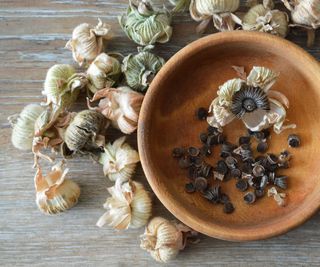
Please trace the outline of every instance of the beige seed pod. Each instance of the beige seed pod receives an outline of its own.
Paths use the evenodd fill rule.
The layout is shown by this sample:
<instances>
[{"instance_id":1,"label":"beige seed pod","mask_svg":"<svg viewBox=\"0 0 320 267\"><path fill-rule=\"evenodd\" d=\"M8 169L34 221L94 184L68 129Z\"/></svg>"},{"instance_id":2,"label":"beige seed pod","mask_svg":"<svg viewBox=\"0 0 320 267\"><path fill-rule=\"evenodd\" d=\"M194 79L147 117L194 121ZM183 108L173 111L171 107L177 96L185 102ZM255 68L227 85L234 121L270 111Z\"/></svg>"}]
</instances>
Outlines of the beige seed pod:
<instances>
[{"instance_id":1,"label":"beige seed pod","mask_svg":"<svg viewBox=\"0 0 320 267\"><path fill-rule=\"evenodd\" d=\"M52 171L45 176L42 175L42 171L39 165L34 179L36 191L36 201L37 205L41 211L47 214L55 214L69 209L74 206L77 202L80 195L80 188L76 183L71 180L65 178L68 171L68 169L63 170L63 162L61 162L56 165L52 167Z\"/></svg>"},{"instance_id":2,"label":"beige seed pod","mask_svg":"<svg viewBox=\"0 0 320 267\"><path fill-rule=\"evenodd\" d=\"M140 246L143 249L148 251L153 258L157 261L165 263L175 258L181 250L183 250L186 244L187 238L190 236L195 236L197 233L190 228L184 225L171 222L163 218L159 217L155 217L150 221L146 227L145 232L141 237L141 241Z\"/></svg>"},{"instance_id":3,"label":"beige seed pod","mask_svg":"<svg viewBox=\"0 0 320 267\"><path fill-rule=\"evenodd\" d=\"M111 30L110 26L104 23L98 18L99 23L95 26L85 23L79 25L74 29L72 34L72 38L67 42L66 47L67 48L72 51L74 60L81 66L84 64L89 64L104 50L105 41L111 39Z\"/></svg>"},{"instance_id":4,"label":"beige seed pod","mask_svg":"<svg viewBox=\"0 0 320 267\"><path fill-rule=\"evenodd\" d=\"M93 93L95 93L99 90L108 87L112 87L118 80L121 74L121 65L119 61L114 57L108 55L104 53L100 53L90 65L87 71L89 81L88 86L89 90Z\"/></svg>"},{"instance_id":5,"label":"beige seed pod","mask_svg":"<svg viewBox=\"0 0 320 267\"><path fill-rule=\"evenodd\" d=\"M100 154L99 161L103 166L104 175L108 177L111 181L115 181L119 179L124 182L129 180L132 176L135 170L136 166L139 161L139 155L137 151L132 148L129 144L125 143L125 136L114 141L113 144L109 143L104 147L104 152Z\"/></svg>"},{"instance_id":6,"label":"beige seed pod","mask_svg":"<svg viewBox=\"0 0 320 267\"><path fill-rule=\"evenodd\" d=\"M21 113L10 116L8 119L12 126L13 127L11 139L12 143L17 149L24 150L32 150L32 142L34 137L35 129L35 122L42 112L43 112L44 108L39 105L34 104L30 104L25 106Z\"/></svg>"},{"instance_id":7,"label":"beige seed pod","mask_svg":"<svg viewBox=\"0 0 320 267\"><path fill-rule=\"evenodd\" d=\"M97 227L101 227L106 224L118 230L122 230L130 228L139 228L145 225L151 215L152 205L151 199L149 193L144 189L143 185L137 182L131 181L124 183L120 179L118 179L113 187L108 188L108 190L111 195L105 202L104 207L108 211L100 217L97 223Z\"/></svg>"}]
</instances>

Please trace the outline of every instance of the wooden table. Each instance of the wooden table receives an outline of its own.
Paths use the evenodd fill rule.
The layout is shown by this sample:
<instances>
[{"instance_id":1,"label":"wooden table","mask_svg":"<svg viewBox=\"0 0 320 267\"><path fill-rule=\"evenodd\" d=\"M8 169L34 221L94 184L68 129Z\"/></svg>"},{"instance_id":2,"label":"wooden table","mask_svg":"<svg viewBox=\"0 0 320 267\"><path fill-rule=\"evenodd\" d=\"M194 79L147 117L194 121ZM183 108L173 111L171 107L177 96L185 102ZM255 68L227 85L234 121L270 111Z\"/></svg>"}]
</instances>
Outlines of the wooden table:
<instances>
[{"instance_id":1,"label":"wooden table","mask_svg":"<svg viewBox=\"0 0 320 267\"><path fill-rule=\"evenodd\" d=\"M103 176L101 166L86 158L75 159L69 163L70 175L81 185L82 193L78 205L69 211L57 216L46 216L40 213L36 207L33 183L32 153L15 150L10 142L11 130L6 118L10 115L19 112L27 103L36 103L42 100L41 91L47 69L55 63L73 63L70 51L66 50L64 46L75 26L83 22L96 23L98 17L113 26L114 38L107 51L118 51L124 54L136 51L135 45L125 37L117 22L117 16L125 11L127 4L126 0L92 0L0 0L0 120L1 125L0 148L0 265L5 266L21 265L44 266L158 266L147 253L139 248L139 236L144 229L116 232L107 227L100 229L95 226L97 219L105 212L102 206L107 196L106 188L112 184ZM320 264L320 217L318 213L309 221L299 228L279 237L267 240L247 243L232 243L201 236L201 242L196 245L191 245L168 266L242 266L308 266ZM174 17L174 34L171 42L157 47L156 52L167 59L184 46L199 37L195 33L195 24L186 12ZM173 218L155 197L154 199L154 215L161 215L169 218ZM320 60L320 39L318 35L315 47L306 50ZM305 48L305 36L290 34L289 39ZM140 167L135 179L141 181L148 187L147 182ZM84 96L80 96L76 109L84 108ZM136 145L136 135L130 137L130 143ZM110 132L114 137L119 132Z\"/></svg>"}]
</instances>

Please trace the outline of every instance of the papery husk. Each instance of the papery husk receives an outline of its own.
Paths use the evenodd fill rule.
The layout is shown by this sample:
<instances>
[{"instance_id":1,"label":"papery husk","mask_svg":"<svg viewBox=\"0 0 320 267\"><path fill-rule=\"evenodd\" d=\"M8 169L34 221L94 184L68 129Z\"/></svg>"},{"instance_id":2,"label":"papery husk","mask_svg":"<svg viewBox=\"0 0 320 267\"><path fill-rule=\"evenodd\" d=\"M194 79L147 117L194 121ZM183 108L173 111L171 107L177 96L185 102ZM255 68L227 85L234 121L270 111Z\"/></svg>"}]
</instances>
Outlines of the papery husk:
<instances>
[{"instance_id":1,"label":"papery husk","mask_svg":"<svg viewBox=\"0 0 320 267\"><path fill-rule=\"evenodd\" d=\"M135 170L137 164L140 160L138 152L132 148L129 144L125 143L126 137L120 137L112 143L114 144L108 143L104 148L104 152L100 154L99 159L99 163L103 165L104 175L108 177L111 181L115 181L120 180L124 182L128 181L132 176Z\"/></svg>"},{"instance_id":2,"label":"papery husk","mask_svg":"<svg viewBox=\"0 0 320 267\"><path fill-rule=\"evenodd\" d=\"M156 42L161 43L165 43L169 41L171 37L172 33L171 20L171 14L165 8L161 10L155 10L147 0L139 0L137 5L134 4L133 1L129 0L129 6L126 13L119 18L119 22L121 27L128 37L130 39L139 45L143 46L155 44Z\"/></svg>"},{"instance_id":3,"label":"papery husk","mask_svg":"<svg viewBox=\"0 0 320 267\"><path fill-rule=\"evenodd\" d=\"M100 53L90 65L87 71L87 74L89 82L87 86L92 93L96 93L99 90L107 87L111 87L116 84L120 77L121 73L121 65L118 59L114 57L110 56L105 53Z\"/></svg>"},{"instance_id":4,"label":"papery husk","mask_svg":"<svg viewBox=\"0 0 320 267\"><path fill-rule=\"evenodd\" d=\"M83 23L79 25L74 29L72 34L72 38L67 42L66 47L67 48L72 51L73 57L76 62L81 66L86 64L90 64L104 49L107 40L111 39L112 36L111 31L111 27L107 24L103 23L99 18L98 23L95 27L87 23Z\"/></svg>"},{"instance_id":5,"label":"papery husk","mask_svg":"<svg viewBox=\"0 0 320 267\"><path fill-rule=\"evenodd\" d=\"M74 206L77 202L80 195L80 189L78 185L70 179L66 179L65 177L69 169L62 170L63 162L61 162L56 165L52 167L52 171L45 176L42 175L42 171L39 165L34 179L36 191L36 202L39 209L43 212L47 214L55 214L69 209Z\"/></svg>"},{"instance_id":6,"label":"papery husk","mask_svg":"<svg viewBox=\"0 0 320 267\"><path fill-rule=\"evenodd\" d=\"M125 76L127 84L133 89L137 91L144 92L147 90L152 80L157 73L165 63L164 59L150 52L153 46L148 46L144 48L138 48L138 54L130 54L124 58L121 68Z\"/></svg>"},{"instance_id":7,"label":"papery husk","mask_svg":"<svg viewBox=\"0 0 320 267\"><path fill-rule=\"evenodd\" d=\"M262 89L267 93L269 89L273 86L277 79L279 75L279 74L266 67L254 66L249 74L247 78L247 85L256 87L260 87Z\"/></svg>"},{"instance_id":8,"label":"papery husk","mask_svg":"<svg viewBox=\"0 0 320 267\"><path fill-rule=\"evenodd\" d=\"M279 193L275 187L273 187L269 189L267 195L268 193L268 197L273 197L275 201L276 201L279 206L285 206L286 204L286 199L285 201L286 195L285 193Z\"/></svg>"},{"instance_id":9,"label":"papery husk","mask_svg":"<svg viewBox=\"0 0 320 267\"><path fill-rule=\"evenodd\" d=\"M147 250L150 254L156 261L165 263L175 258L181 250L183 250L186 244L188 236L195 236L197 233L190 228L182 224L178 224L174 222L171 222L163 218L159 217L155 217L150 221L146 227L144 234L140 236L141 241L140 246L142 249Z\"/></svg>"},{"instance_id":10,"label":"papery husk","mask_svg":"<svg viewBox=\"0 0 320 267\"><path fill-rule=\"evenodd\" d=\"M118 129L125 134L129 134L133 132L137 129L138 120L141 107L144 96L141 94L132 90L128 87L120 87L116 88L107 88L100 90L95 94L91 100L91 102L99 100L98 107L91 107L88 100L88 105L89 109L97 111L103 114L106 118L110 120L113 126Z\"/></svg>"},{"instance_id":11,"label":"papery husk","mask_svg":"<svg viewBox=\"0 0 320 267\"><path fill-rule=\"evenodd\" d=\"M20 114L16 114L9 117L8 116L8 120L11 124L12 128L11 142L17 149L24 150L32 150L32 142L34 137L35 127L35 122L42 112L43 112L44 108L39 105L35 104L29 104L23 108Z\"/></svg>"},{"instance_id":12,"label":"papery husk","mask_svg":"<svg viewBox=\"0 0 320 267\"><path fill-rule=\"evenodd\" d=\"M124 183L118 179L113 187L108 188L108 190L111 195L106 201L103 207L108 210L107 212L100 217L96 225L99 227L101 227L106 224L118 230L124 230L130 228L139 228L145 225L151 215L152 205L151 199L149 193L144 189L143 185L137 182L131 181Z\"/></svg>"}]
</instances>

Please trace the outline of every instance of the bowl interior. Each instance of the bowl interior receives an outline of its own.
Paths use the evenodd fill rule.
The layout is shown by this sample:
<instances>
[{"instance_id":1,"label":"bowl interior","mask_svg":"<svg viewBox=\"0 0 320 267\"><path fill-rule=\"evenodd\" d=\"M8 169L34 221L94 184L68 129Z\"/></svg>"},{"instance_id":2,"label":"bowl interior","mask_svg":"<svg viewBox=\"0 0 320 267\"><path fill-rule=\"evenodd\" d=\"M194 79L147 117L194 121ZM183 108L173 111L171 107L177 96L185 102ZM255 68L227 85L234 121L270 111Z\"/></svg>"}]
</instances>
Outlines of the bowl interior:
<instances>
[{"instance_id":1,"label":"bowl interior","mask_svg":"<svg viewBox=\"0 0 320 267\"><path fill-rule=\"evenodd\" d=\"M143 107L139 125L139 146L144 170L153 189L160 200L177 218L196 230L216 238L239 241L265 238L285 232L306 220L319 206L319 167L320 157L318 152L320 125L319 121L320 79L319 65L313 58L299 48L286 41L269 35L242 32L218 34L201 39L181 50L167 63L157 76L147 94ZM172 148L182 146L201 146L199 134L206 131L208 124L195 118L195 110L200 107L208 107L216 95L218 87L226 81L238 76L230 66L244 66L247 73L255 66L265 66L281 74L272 89L280 91L288 97L290 104L287 116L289 121L297 124L297 129L284 131L280 136L272 132L272 137L268 142L270 146L268 152L278 153L287 148L293 155L291 168L277 173L289 175L286 207L279 207L273 199L266 196L249 206L243 202L243 194L235 188L235 179L221 183L222 191L228 194L236 210L231 214L224 214L222 205L215 205L208 202L199 193L187 194L183 188L188 181L187 171L179 169L177 160L171 157ZM234 121L223 130L230 142L237 143L237 137L245 134L246 130L241 121ZM298 133L303 143L298 149L288 149L287 138L289 133ZM213 165L219 158L220 147L214 147L212 156L206 160ZM253 141L253 148L258 144Z\"/></svg>"}]
</instances>

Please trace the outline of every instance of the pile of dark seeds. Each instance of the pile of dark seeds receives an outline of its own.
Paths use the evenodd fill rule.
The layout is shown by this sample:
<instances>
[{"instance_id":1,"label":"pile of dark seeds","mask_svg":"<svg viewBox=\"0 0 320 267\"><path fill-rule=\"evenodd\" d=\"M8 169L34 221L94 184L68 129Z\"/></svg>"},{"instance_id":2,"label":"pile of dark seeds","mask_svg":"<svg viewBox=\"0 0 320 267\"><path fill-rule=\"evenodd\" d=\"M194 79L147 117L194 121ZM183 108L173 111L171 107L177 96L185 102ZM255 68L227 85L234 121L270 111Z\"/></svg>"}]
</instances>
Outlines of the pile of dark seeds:
<instances>
[{"instance_id":1,"label":"pile of dark seeds","mask_svg":"<svg viewBox=\"0 0 320 267\"><path fill-rule=\"evenodd\" d=\"M204 198L215 204L224 204L224 213L231 213L235 210L228 195L222 192L220 183L225 182L231 179L237 179L236 188L242 192L246 192L243 197L244 202L248 204L252 204L265 195L268 185L273 185L283 190L287 189L287 183L288 177L280 174L281 170L289 168L290 153L285 150L278 155L267 153L268 147L267 140L271 133L268 129L257 132L253 132L249 130L247 135L239 137L238 144L233 144L227 141L227 137L216 128L209 126L206 132L200 133L199 138L202 144L202 147L180 147L174 148L172 154L178 161L180 168L186 170L189 181L185 186L185 190L189 193L200 192ZM213 147L220 147L219 161L213 166L206 162L206 158L210 157L213 153ZM297 135L289 135L288 142L291 147L298 147L301 141ZM196 113L198 119L205 120L207 116L207 111L203 108L199 108ZM252 146L252 140L258 141L255 150L260 154L255 158ZM213 180L216 181L213 186Z\"/></svg>"}]
</instances>

